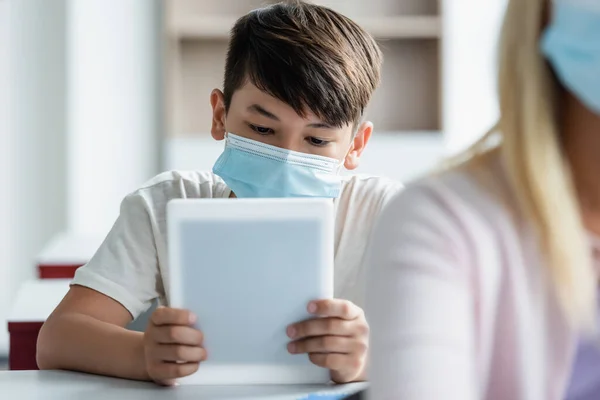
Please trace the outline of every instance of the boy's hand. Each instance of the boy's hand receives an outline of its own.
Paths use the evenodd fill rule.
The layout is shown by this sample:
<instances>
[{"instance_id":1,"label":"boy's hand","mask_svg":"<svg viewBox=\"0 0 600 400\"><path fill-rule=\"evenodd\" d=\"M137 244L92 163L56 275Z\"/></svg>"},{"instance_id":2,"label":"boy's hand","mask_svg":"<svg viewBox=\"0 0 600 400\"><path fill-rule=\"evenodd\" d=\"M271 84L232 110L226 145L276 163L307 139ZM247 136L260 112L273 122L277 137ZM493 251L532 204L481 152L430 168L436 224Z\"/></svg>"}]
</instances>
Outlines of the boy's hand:
<instances>
[{"instance_id":1,"label":"boy's hand","mask_svg":"<svg viewBox=\"0 0 600 400\"><path fill-rule=\"evenodd\" d=\"M337 383L345 383L365 379L364 374L367 357L369 328L362 309L348 301L344 300L333 299L310 302L307 310L317 318L291 325L287 329L288 336L294 340L288 346L288 351L293 354L309 353L310 361L319 366L330 369L332 379Z\"/></svg>"},{"instance_id":2,"label":"boy's hand","mask_svg":"<svg viewBox=\"0 0 600 400\"><path fill-rule=\"evenodd\" d=\"M190 375L197 371L200 362L206 359L206 351L202 348L203 336L201 332L192 327L197 319L190 311L179 309L159 307L152 315L148 326L144 334L144 349L146 369L150 379L159 384L169 386L175 384L176 379Z\"/></svg>"}]
</instances>

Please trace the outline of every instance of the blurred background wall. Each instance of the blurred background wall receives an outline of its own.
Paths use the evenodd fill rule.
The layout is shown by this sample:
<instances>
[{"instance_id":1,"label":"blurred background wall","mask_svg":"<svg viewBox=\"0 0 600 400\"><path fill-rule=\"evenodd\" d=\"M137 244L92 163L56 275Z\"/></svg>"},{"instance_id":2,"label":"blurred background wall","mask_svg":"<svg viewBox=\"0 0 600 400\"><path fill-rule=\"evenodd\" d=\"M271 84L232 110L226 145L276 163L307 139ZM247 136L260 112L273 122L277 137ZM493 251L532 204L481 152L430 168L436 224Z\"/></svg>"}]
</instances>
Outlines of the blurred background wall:
<instances>
[{"instance_id":1,"label":"blurred background wall","mask_svg":"<svg viewBox=\"0 0 600 400\"><path fill-rule=\"evenodd\" d=\"M119 204L123 196L160 171L170 169L210 169L224 145L209 138L209 89L220 86L228 28L242 13L264 2L260 0L0 0L0 323L2 327L18 284L34 276L36 256L52 236L64 231L103 236L117 217ZM383 46L386 62L383 85L368 112L378 128L358 172L384 175L407 181L425 173L443 157L466 146L491 126L496 116L494 64L497 32L506 0L323 0L319 1L347 13L373 33ZM6 328L0 328L0 355L6 352Z\"/></svg>"},{"instance_id":2,"label":"blurred background wall","mask_svg":"<svg viewBox=\"0 0 600 400\"><path fill-rule=\"evenodd\" d=\"M441 4L443 8L442 36L444 42L442 48L443 78L443 115L445 146L447 152L453 153L465 148L487 131L498 117L498 108L496 95L497 45L503 14L508 0L444 0Z\"/></svg>"},{"instance_id":3,"label":"blurred background wall","mask_svg":"<svg viewBox=\"0 0 600 400\"><path fill-rule=\"evenodd\" d=\"M68 3L68 91L68 213L68 226L70 230L85 233L103 232L110 228L117 214L121 198L160 171L159 154L162 120L162 2L155 0L72 0Z\"/></svg>"},{"instance_id":4,"label":"blurred background wall","mask_svg":"<svg viewBox=\"0 0 600 400\"><path fill-rule=\"evenodd\" d=\"M7 130L3 132L3 151L4 155L2 197L5 202L6 219L2 218L2 240L0 246L4 255L3 263L0 267L6 280L0 289L8 298L8 305L20 282L34 275L34 270L30 267L33 257L53 234L66 228L66 187L65 183L66 165L66 100L65 96L67 76L66 63L66 5L64 1L4 0L2 30L7 41L4 60L8 61L5 77L6 89L9 95L5 114Z\"/></svg>"},{"instance_id":5,"label":"blurred background wall","mask_svg":"<svg viewBox=\"0 0 600 400\"><path fill-rule=\"evenodd\" d=\"M10 228L12 224L9 219L12 200L8 189L11 185L8 165L11 165L10 137L8 129L9 101L8 87L9 83L8 72L8 4L6 0L0 0L0 182L2 182L2 190L0 190L0 324L6 319L9 299L9 263L12 258L10 246ZM7 333L4 327L0 331L0 353L7 353Z\"/></svg>"}]
</instances>

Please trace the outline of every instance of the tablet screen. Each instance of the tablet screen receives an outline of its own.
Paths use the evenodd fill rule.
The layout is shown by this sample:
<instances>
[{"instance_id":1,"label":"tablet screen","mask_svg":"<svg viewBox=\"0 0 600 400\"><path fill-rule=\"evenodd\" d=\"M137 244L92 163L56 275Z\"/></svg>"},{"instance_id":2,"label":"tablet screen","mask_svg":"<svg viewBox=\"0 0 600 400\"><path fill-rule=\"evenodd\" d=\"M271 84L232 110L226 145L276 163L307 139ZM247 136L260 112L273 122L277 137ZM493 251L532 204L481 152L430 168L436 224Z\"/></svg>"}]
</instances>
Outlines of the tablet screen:
<instances>
[{"instance_id":1,"label":"tablet screen","mask_svg":"<svg viewBox=\"0 0 600 400\"><path fill-rule=\"evenodd\" d=\"M234 201L221 206L221 211L230 210L239 213L234 217L209 215L180 217L178 222L171 225L174 233L170 247L176 254L173 269L177 276L171 288L176 293L174 306L189 309L198 316L197 327L204 332L204 345L209 356L196 375L203 378L203 383L226 384L230 382L251 383L318 383L329 380L327 371L313 365L305 354L292 356L286 349L290 341L285 332L289 324L312 318L306 309L309 301L332 297L333 252L332 221L323 217L323 211L308 212L301 216L293 214L294 208L289 208L287 215L283 211L285 207L301 207L281 202L282 210L272 216L263 211L263 215L257 216L252 212L266 207L259 204ZM312 206L320 207L320 204L307 203L303 205L305 210ZM240 375L231 378L232 373Z\"/></svg>"},{"instance_id":2,"label":"tablet screen","mask_svg":"<svg viewBox=\"0 0 600 400\"><path fill-rule=\"evenodd\" d=\"M182 276L184 284L184 303L194 307L198 317L199 327L205 334L205 346L209 354L211 363L308 363L307 356L291 356L285 348L289 340L285 334L286 324L295 322L306 317L306 307L311 298L304 288L320 288L321 273L317 270L321 252L318 221L284 221L221 221L196 223L190 220L181 224L181 251L185 265ZM315 291L314 296L320 295Z\"/></svg>"}]
</instances>

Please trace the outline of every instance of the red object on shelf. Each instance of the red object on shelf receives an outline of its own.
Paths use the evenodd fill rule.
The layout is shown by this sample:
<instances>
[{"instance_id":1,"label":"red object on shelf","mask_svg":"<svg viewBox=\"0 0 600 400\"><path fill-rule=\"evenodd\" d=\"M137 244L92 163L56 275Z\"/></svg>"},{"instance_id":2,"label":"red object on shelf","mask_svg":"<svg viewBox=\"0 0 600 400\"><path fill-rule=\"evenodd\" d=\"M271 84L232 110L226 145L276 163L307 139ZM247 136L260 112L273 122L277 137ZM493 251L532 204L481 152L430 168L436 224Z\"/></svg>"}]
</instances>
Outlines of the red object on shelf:
<instances>
[{"instance_id":1,"label":"red object on shelf","mask_svg":"<svg viewBox=\"0 0 600 400\"><path fill-rule=\"evenodd\" d=\"M55 279L51 280L33 280L24 282L18 290L17 297L8 318L9 346L9 370L34 370L38 369L36 360L37 340L39 332L43 324L54 309L60 302L68 291L70 279Z\"/></svg>"},{"instance_id":2,"label":"red object on shelf","mask_svg":"<svg viewBox=\"0 0 600 400\"><path fill-rule=\"evenodd\" d=\"M44 322L8 322L8 329L10 337L9 356L9 370L35 370L39 369L36 362L37 337Z\"/></svg>"},{"instance_id":3,"label":"red object on shelf","mask_svg":"<svg viewBox=\"0 0 600 400\"><path fill-rule=\"evenodd\" d=\"M41 279L72 279L74 276L77 269L86 263L77 263L79 264L61 265L50 265L38 264L38 277Z\"/></svg>"},{"instance_id":4,"label":"red object on shelf","mask_svg":"<svg viewBox=\"0 0 600 400\"><path fill-rule=\"evenodd\" d=\"M88 262L102 242L103 236L99 235L84 235L67 232L58 235L53 238L37 257L37 274L40 280L25 281L19 289L17 297L8 320L8 330L10 339L9 352L9 370L34 370L38 369L36 361L37 337L44 322L68 291L70 282L74 276L77 269Z\"/></svg>"}]
</instances>

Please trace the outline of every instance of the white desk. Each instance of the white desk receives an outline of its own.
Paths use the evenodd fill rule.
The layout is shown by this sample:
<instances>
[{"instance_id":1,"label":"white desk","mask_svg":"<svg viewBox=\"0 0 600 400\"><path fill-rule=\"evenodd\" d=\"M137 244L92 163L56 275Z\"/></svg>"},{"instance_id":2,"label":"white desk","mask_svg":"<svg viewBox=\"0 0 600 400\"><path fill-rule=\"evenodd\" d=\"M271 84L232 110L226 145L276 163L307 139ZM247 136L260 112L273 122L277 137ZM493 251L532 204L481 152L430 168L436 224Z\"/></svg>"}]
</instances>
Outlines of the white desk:
<instances>
[{"instance_id":1,"label":"white desk","mask_svg":"<svg viewBox=\"0 0 600 400\"><path fill-rule=\"evenodd\" d=\"M309 395L321 392L325 394L351 394L356 391L366 388L367 384L356 384L337 386L235 386L228 387L183 385L169 388L162 388L150 383L137 382L70 372L56 371L13 371L11 372L0 372L0 399L37 400L101 400L105 399L134 400L241 400L307 400Z\"/></svg>"}]
</instances>

